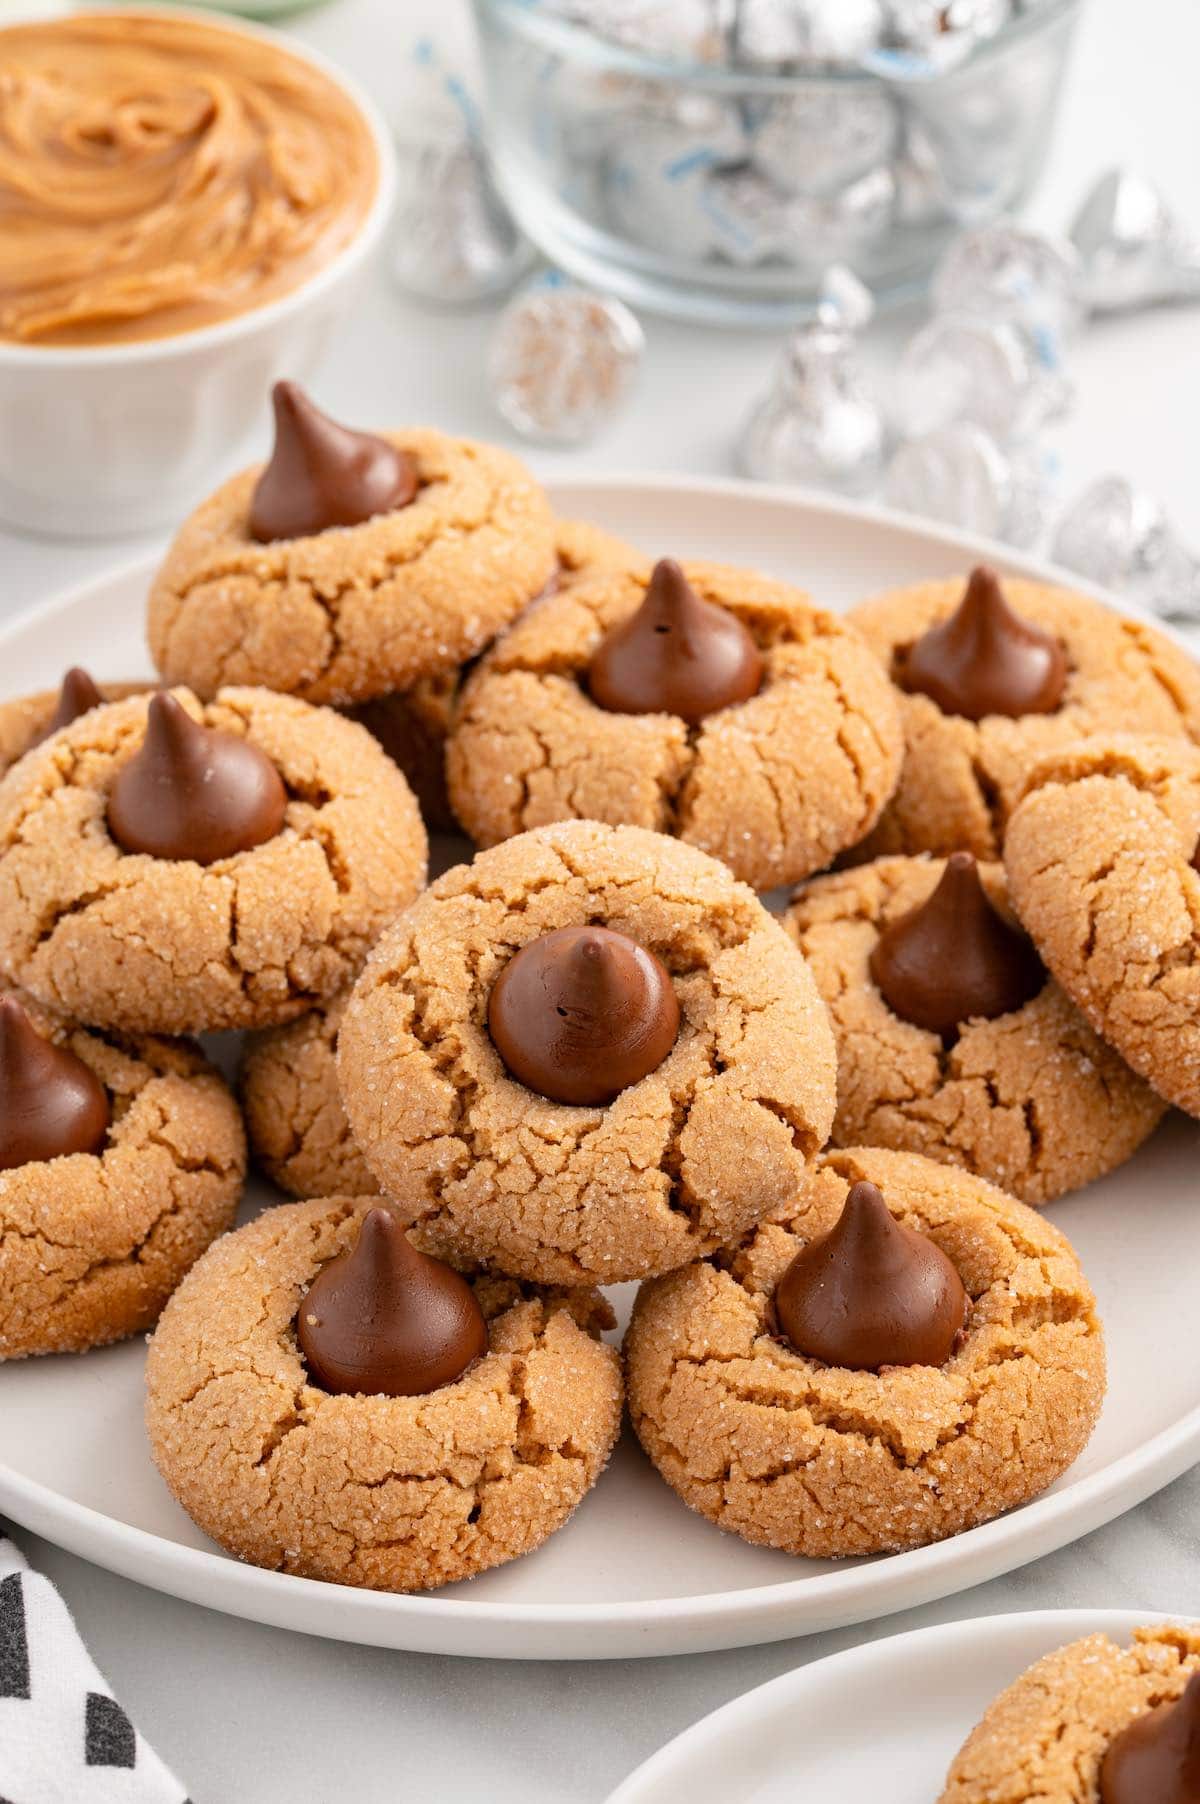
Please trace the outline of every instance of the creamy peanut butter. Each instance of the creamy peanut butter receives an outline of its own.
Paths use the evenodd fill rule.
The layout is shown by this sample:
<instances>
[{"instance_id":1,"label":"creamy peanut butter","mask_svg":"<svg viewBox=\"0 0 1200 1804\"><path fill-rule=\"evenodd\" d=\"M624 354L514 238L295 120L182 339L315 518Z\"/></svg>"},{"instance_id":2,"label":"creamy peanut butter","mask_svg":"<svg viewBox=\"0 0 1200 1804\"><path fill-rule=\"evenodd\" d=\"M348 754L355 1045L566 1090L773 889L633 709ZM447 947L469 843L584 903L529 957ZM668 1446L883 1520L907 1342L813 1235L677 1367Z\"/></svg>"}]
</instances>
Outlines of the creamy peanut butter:
<instances>
[{"instance_id":1,"label":"creamy peanut butter","mask_svg":"<svg viewBox=\"0 0 1200 1804\"><path fill-rule=\"evenodd\" d=\"M191 19L105 12L0 28L0 339L35 345L102 344L165 337L228 319L285 294L335 257L360 226L378 189L378 159L369 127L349 96L316 68L265 39Z\"/></svg>"}]
</instances>

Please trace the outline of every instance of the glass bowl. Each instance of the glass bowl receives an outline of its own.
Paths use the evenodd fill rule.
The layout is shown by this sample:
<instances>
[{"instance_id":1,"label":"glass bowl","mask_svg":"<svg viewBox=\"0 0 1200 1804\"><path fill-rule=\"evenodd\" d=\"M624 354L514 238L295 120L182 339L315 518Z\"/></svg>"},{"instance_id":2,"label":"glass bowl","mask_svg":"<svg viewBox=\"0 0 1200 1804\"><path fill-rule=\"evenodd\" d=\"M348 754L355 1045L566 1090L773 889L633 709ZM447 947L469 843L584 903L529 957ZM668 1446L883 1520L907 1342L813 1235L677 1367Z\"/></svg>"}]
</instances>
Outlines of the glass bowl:
<instances>
[{"instance_id":1,"label":"glass bowl","mask_svg":"<svg viewBox=\"0 0 1200 1804\"><path fill-rule=\"evenodd\" d=\"M925 80L888 79L863 71L763 73L723 65L678 62L608 42L523 0L474 0L485 74L491 142L499 182L521 226L553 263L646 309L721 325L781 325L810 314L822 272L833 262L848 263L884 302L919 292L946 243L962 228L987 222L1019 206L1042 169L1080 0L1037 0L954 69Z\"/></svg>"}]
</instances>

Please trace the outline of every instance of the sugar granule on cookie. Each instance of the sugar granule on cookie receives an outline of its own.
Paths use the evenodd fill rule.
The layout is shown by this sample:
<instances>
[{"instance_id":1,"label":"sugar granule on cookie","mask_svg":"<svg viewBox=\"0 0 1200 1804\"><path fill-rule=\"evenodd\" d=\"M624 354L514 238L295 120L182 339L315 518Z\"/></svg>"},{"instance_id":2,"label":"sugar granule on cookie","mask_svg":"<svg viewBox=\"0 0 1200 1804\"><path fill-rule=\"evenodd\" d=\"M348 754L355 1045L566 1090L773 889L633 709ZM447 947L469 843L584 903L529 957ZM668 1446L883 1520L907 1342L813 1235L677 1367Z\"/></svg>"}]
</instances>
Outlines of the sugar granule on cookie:
<instances>
[{"instance_id":1,"label":"sugar granule on cookie","mask_svg":"<svg viewBox=\"0 0 1200 1804\"><path fill-rule=\"evenodd\" d=\"M426 873L427 841L415 802L402 776L366 731L332 712L262 690L229 690L205 709L184 691L94 708L26 758L0 783L0 966L47 1004L93 1023L125 1031L175 1033L273 1025L298 1015L351 982L381 928L418 892Z\"/></svg>"},{"instance_id":2,"label":"sugar granule on cookie","mask_svg":"<svg viewBox=\"0 0 1200 1804\"><path fill-rule=\"evenodd\" d=\"M447 778L454 811L478 845L486 847L551 822L585 818L668 833L721 859L738 877L762 890L821 868L871 829L895 785L901 757L901 737L893 688L855 632L794 589L748 571L663 559L652 569L608 572L536 603L487 653L464 685L447 749Z\"/></svg>"},{"instance_id":3,"label":"sugar granule on cookie","mask_svg":"<svg viewBox=\"0 0 1200 1804\"><path fill-rule=\"evenodd\" d=\"M1129 1647L1121 1647L1105 1633L1095 1633L1046 1655L1008 1686L992 1703L955 1758L937 1804L1069 1804L1190 1804L1200 1796L1200 1636L1193 1629L1162 1624L1135 1629Z\"/></svg>"},{"instance_id":4,"label":"sugar granule on cookie","mask_svg":"<svg viewBox=\"0 0 1200 1804\"><path fill-rule=\"evenodd\" d=\"M667 1269L724 1243L788 1198L827 1134L834 1106L833 1052L828 1023L804 963L757 898L717 862L675 840L636 829L576 821L520 836L443 875L383 936L346 1006L337 1048L342 1095L354 1138L401 1219L419 1222L431 1249L547 1283L613 1282Z\"/></svg>"},{"instance_id":5,"label":"sugar granule on cookie","mask_svg":"<svg viewBox=\"0 0 1200 1804\"><path fill-rule=\"evenodd\" d=\"M494 1275L449 1272L370 1201L334 1199L279 1206L215 1245L176 1294L152 1341L147 1362L146 1421L152 1452L166 1483L200 1527L231 1552L268 1568L346 1584L398 1591L424 1590L455 1582L534 1550L565 1523L602 1472L620 1429L622 1390L619 1356L598 1337L613 1324L612 1311L594 1290L545 1291Z\"/></svg>"},{"instance_id":6,"label":"sugar granule on cookie","mask_svg":"<svg viewBox=\"0 0 1200 1804\"><path fill-rule=\"evenodd\" d=\"M1032 765L1056 749L1088 735L1122 729L1200 739L1200 672L1184 652L1163 634L1075 592L979 569L968 577L922 584L883 595L851 610L850 617L897 685L906 752L899 784L876 828L849 857L852 861L893 853L972 851L979 858L999 857L1005 828Z\"/></svg>"},{"instance_id":7,"label":"sugar granule on cookie","mask_svg":"<svg viewBox=\"0 0 1200 1804\"><path fill-rule=\"evenodd\" d=\"M963 1531L1040 1495L1080 1454L1097 1421L1105 1389L1104 1341L1091 1291L1066 1238L1034 1212L974 1176L911 1154L859 1148L825 1154L801 1182L795 1201L710 1258L646 1283L639 1291L625 1345L630 1412L641 1444L666 1481L693 1510L748 1540L814 1559L915 1548ZM826 1319L832 1295L846 1306L836 1326ZM880 1227L881 1200L901 1233Z\"/></svg>"},{"instance_id":8,"label":"sugar granule on cookie","mask_svg":"<svg viewBox=\"0 0 1200 1804\"><path fill-rule=\"evenodd\" d=\"M874 1145L921 1153L986 1177L1027 1202L1041 1204L1100 1177L1129 1158L1164 1114L1160 1100L1098 1036L1048 972L1014 916L1000 866L979 866L968 852L944 860L888 857L810 881L796 895L784 921L808 961L830 1017L838 1050L838 1107L832 1135L836 1145Z\"/></svg>"},{"instance_id":9,"label":"sugar granule on cookie","mask_svg":"<svg viewBox=\"0 0 1200 1804\"><path fill-rule=\"evenodd\" d=\"M176 1284L213 1239L231 1225L245 1176L245 1145L240 1116L223 1080L194 1047L178 1042L99 1035L41 1009L32 999L10 994L0 997L0 1362L35 1354L85 1350L149 1328Z\"/></svg>"}]
</instances>

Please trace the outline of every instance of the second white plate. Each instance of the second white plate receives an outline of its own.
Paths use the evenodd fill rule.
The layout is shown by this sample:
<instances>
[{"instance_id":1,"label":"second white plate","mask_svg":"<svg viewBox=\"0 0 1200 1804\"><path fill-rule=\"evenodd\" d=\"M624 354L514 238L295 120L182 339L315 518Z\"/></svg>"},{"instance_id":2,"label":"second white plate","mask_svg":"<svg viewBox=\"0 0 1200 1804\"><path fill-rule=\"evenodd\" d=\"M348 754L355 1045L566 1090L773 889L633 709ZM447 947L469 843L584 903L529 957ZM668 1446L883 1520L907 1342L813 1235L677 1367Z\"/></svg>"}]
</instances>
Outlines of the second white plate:
<instances>
[{"instance_id":1,"label":"second white plate","mask_svg":"<svg viewBox=\"0 0 1200 1804\"><path fill-rule=\"evenodd\" d=\"M729 1703L683 1733L645 1763L609 1797L608 1804L795 1804L801 1799L820 1799L843 1804L930 1804L941 1792L950 1762L992 1699L1040 1657L1086 1635L1102 1632L1124 1645L1135 1627L1163 1620L1151 1614L1103 1611L1049 1611L969 1620L875 1641L789 1672Z\"/></svg>"},{"instance_id":2,"label":"second white plate","mask_svg":"<svg viewBox=\"0 0 1200 1804\"><path fill-rule=\"evenodd\" d=\"M1054 1219L1073 1239L1097 1292L1108 1331L1111 1384L1102 1420L1085 1454L1052 1490L1022 1510L937 1546L871 1561L804 1562L727 1537L687 1511L628 1440L573 1521L536 1554L473 1581L429 1596L401 1597L329 1585L241 1565L206 1540L167 1493L150 1460L141 1419L143 1346L137 1342L76 1358L49 1358L0 1367L0 1512L105 1567L180 1597L272 1625L365 1643L431 1652L507 1658L587 1658L684 1653L779 1639L873 1618L973 1585L1063 1545L1129 1508L1200 1458L1200 1366L1193 1355L1199 1126L1176 1116L1122 1172L1055 1207ZM630 480L556 485L554 503L658 552L713 557L772 570L838 607L885 585L952 573L993 549L863 509L737 485ZM128 677L146 668L141 621L151 566L143 563L50 603L0 632L0 668L8 695L57 682L67 661L82 661L102 677ZM1007 558L1010 568L1043 575L1036 565Z\"/></svg>"}]
</instances>

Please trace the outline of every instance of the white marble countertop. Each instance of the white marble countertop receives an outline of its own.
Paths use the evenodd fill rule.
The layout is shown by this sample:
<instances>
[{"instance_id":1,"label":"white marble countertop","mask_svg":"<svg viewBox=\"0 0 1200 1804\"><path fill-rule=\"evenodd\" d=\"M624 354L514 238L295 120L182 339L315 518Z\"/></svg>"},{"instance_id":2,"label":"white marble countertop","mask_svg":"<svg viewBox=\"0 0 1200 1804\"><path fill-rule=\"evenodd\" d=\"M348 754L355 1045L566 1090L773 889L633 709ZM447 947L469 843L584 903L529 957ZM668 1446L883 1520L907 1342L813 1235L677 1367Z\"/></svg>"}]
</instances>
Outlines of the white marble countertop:
<instances>
[{"instance_id":1,"label":"white marble countertop","mask_svg":"<svg viewBox=\"0 0 1200 1804\"><path fill-rule=\"evenodd\" d=\"M1195 1471L1114 1524L1020 1572L929 1607L835 1634L715 1655L615 1664L490 1663L389 1653L272 1631L174 1601L99 1571L20 1530L16 1537L32 1561L59 1583L100 1666L141 1728L204 1804L294 1804L297 1799L379 1804L398 1798L594 1804L657 1746L719 1704L792 1666L871 1637L949 1619L1019 1608L1110 1606L1200 1614L1200 1569L1194 1527L1200 1507L1200 1471ZM1193 89L1200 62L1200 8L1187 0L1089 0L1051 164L1031 218L1060 227L1099 168L1123 160L1151 175L1200 229L1200 114ZM1161 497L1193 541L1200 542L1195 456L1200 405L1200 311L1191 308L1108 321L1089 332L1072 360L1080 391L1076 412L1056 436L1068 495L1105 469L1120 469ZM728 473L735 426L777 354L773 338L713 334L651 320L646 371L636 404L605 439L581 452L538 457L543 474L650 469ZM481 382L488 315L420 312L404 305L379 277L353 335L335 348L315 385L321 401L345 419L428 418L451 430L502 438ZM402 100L405 47L421 28L451 43L465 30L464 0L345 0L300 22L302 34L344 62L389 106ZM138 542L53 544L0 532L1 616L131 555ZM882 361L910 322L895 319L875 332L872 353ZM705 384L687 379L703 357Z\"/></svg>"}]
</instances>

